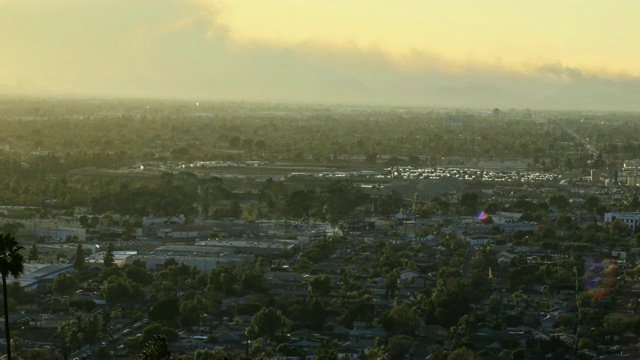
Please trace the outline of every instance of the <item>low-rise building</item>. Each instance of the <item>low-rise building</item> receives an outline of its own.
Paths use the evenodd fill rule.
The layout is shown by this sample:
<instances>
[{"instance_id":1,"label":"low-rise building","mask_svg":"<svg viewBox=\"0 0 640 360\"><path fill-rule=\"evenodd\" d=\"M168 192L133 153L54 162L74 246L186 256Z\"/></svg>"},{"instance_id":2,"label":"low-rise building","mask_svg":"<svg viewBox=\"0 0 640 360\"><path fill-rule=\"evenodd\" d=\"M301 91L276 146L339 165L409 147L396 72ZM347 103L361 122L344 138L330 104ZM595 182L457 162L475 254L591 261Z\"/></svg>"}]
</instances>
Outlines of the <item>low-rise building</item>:
<instances>
[{"instance_id":1,"label":"low-rise building","mask_svg":"<svg viewBox=\"0 0 640 360\"><path fill-rule=\"evenodd\" d=\"M604 222L612 222L616 220L619 220L625 223L634 233L640 224L640 212L621 212L617 213L604 213Z\"/></svg>"},{"instance_id":2,"label":"low-rise building","mask_svg":"<svg viewBox=\"0 0 640 360\"><path fill-rule=\"evenodd\" d=\"M134 250L124 250L120 251L112 251L114 263L117 267L122 267L126 263L132 261L128 261L129 258L133 258L137 256L138 251ZM93 254L85 259L86 262L90 264L104 264L104 257L107 253L105 251L101 251Z\"/></svg>"},{"instance_id":3,"label":"low-rise building","mask_svg":"<svg viewBox=\"0 0 640 360\"><path fill-rule=\"evenodd\" d=\"M86 239L86 229L79 227L41 227L36 229L36 236L49 240L53 242L62 242L77 241L84 242Z\"/></svg>"},{"instance_id":4,"label":"low-rise building","mask_svg":"<svg viewBox=\"0 0 640 360\"><path fill-rule=\"evenodd\" d=\"M34 291L42 280L46 280L53 279L62 273L74 271L73 265L58 263L51 264L33 263L24 263L24 273L18 278L14 280L19 282L26 291Z\"/></svg>"}]
</instances>

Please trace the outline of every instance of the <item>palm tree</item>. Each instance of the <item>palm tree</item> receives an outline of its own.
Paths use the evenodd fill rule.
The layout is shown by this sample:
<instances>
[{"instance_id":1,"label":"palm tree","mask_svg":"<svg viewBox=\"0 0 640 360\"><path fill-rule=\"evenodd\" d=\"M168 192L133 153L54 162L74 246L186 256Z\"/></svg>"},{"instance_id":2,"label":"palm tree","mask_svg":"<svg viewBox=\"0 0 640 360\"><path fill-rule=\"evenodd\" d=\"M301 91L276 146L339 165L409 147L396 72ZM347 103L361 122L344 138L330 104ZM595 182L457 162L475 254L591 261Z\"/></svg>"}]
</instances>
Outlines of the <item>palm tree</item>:
<instances>
[{"instance_id":1,"label":"palm tree","mask_svg":"<svg viewBox=\"0 0 640 360\"><path fill-rule=\"evenodd\" d=\"M10 333L8 314L8 300L7 283L6 279L10 275L17 278L24 272L24 257L22 253L23 247L19 245L13 236L9 234L0 233L0 272L2 276L5 328L7 349L7 358L11 360Z\"/></svg>"}]
</instances>

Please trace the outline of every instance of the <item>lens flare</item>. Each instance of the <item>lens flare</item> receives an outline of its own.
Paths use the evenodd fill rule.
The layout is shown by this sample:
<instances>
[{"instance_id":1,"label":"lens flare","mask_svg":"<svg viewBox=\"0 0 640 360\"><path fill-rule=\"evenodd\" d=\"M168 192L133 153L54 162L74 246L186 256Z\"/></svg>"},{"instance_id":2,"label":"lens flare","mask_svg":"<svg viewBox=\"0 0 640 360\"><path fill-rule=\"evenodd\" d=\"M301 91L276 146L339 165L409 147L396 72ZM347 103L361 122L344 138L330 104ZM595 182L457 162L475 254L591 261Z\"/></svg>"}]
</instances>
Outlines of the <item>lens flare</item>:
<instances>
[{"instance_id":1,"label":"lens flare","mask_svg":"<svg viewBox=\"0 0 640 360\"><path fill-rule=\"evenodd\" d=\"M583 283L589 295L600 298L606 295L611 289L615 283L617 267L615 261L607 259L600 262L593 262L587 265L583 279Z\"/></svg>"},{"instance_id":2,"label":"lens flare","mask_svg":"<svg viewBox=\"0 0 640 360\"><path fill-rule=\"evenodd\" d=\"M484 221L488 219L489 217L490 216L483 211L485 210L483 210L476 216L476 220L479 221Z\"/></svg>"}]
</instances>

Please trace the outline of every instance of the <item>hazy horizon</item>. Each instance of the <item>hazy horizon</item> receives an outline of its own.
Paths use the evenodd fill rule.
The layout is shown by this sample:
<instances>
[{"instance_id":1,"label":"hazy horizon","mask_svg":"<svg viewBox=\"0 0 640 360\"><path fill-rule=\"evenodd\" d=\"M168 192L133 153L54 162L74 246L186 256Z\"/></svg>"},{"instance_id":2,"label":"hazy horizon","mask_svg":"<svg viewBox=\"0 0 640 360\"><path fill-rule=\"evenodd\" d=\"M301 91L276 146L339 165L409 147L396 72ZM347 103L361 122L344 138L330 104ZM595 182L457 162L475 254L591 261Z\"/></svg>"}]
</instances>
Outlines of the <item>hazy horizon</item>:
<instances>
[{"instance_id":1,"label":"hazy horizon","mask_svg":"<svg viewBox=\"0 0 640 360\"><path fill-rule=\"evenodd\" d=\"M497 0L482 2L456 0L445 3L409 0L396 5L381 1L249 0L243 1L113 0L91 0L27 1L0 0L0 94L21 94L35 96L122 97L274 102L367 104L401 106L640 111L640 50L633 45L632 35L640 31L640 26L633 17L640 8L640 3L625 0L614 3L598 0L586 4L576 1L557 3L546 0L523 5Z\"/></svg>"}]
</instances>

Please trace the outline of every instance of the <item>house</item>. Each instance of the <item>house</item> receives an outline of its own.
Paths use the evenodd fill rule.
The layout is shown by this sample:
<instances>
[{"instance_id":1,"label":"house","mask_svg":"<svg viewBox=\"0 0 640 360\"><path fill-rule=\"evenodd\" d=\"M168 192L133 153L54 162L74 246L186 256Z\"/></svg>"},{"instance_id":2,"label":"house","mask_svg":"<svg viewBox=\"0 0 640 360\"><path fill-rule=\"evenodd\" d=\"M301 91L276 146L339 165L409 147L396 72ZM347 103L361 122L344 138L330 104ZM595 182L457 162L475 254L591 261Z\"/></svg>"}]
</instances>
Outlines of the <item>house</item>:
<instances>
[{"instance_id":1,"label":"house","mask_svg":"<svg viewBox=\"0 0 640 360\"><path fill-rule=\"evenodd\" d=\"M522 213L518 213L506 212L499 211L494 215L490 215L494 222L495 223L497 224L514 223L519 221L521 216L522 216Z\"/></svg>"},{"instance_id":2,"label":"house","mask_svg":"<svg viewBox=\"0 0 640 360\"><path fill-rule=\"evenodd\" d=\"M420 238L416 239L420 242L423 242L428 245L433 246L435 246L438 242L438 238L432 235L429 235L423 238Z\"/></svg>"},{"instance_id":3,"label":"house","mask_svg":"<svg viewBox=\"0 0 640 360\"><path fill-rule=\"evenodd\" d=\"M478 246L485 245L491 241L491 238L487 237L477 237L461 236L462 240L467 242L468 243L472 246Z\"/></svg>"},{"instance_id":4,"label":"house","mask_svg":"<svg viewBox=\"0 0 640 360\"><path fill-rule=\"evenodd\" d=\"M423 275L415 271L411 270L406 270L401 272L399 281L402 286L406 288L412 287L415 288L426 288L427 282Z\"/></svg>"},{"instance_id":5,"label":"house","mask_svg":"<svg viewBox=\"0 0 640 360\"><path fill-rule=\"evenodd\" d=\"M236 344L241 342L242 341L242 337L238 334L233 333L229 332L223 332L219 333L214 333L219 344Z\"/></svg>"},{"instance_id":6,"label":"house","mask_svg":"<svg viewBox=\"0 0 640 360\"><path fill-rule=\"evenodd\" d=\"M316 351L323 345L320 342L316 341L302 340L300 340L290 345L299 348L303 350L309 355L312 355L308 358L312 358L310 357L317 352Z\"/></svg>"},{"instance_id":7,"label":"house","mask_svg":"<svg viewBox=\"0 0 640 360\"><path fill-rule=\"evenodd\" d=\"M427 325L423 324L418 330L418 334L422 337L429 337L434 339L439 338L446 338L448 335L448 330L440 325Z\"/></svg>"},{"instance_id":8,"label":"house","mask_svg":"<svg viewBox=\"0 0 640 360\"><path fill-rule=\"evenodd\" d=\"M265 279L268 283L293 284L300 284L302 280L302 275L298 273L294 272L270 272L265 275Z\"/></svg>"},{"instance_id":9,"label":"house","mask_svg":"<svg viewBox=\"0 0 640 360\"><path fill-rule=\"evenodd\" d=\"M502 264L508 264L510 263L512 259L516 257L517 256L506 251L502 251L495 255L499 263Z\"/></svg>"},{"instance_id":10,"label":"house","mask_svg":"<svg viewBox=\"0 0 640 360\"><path fill-rule=\"evenodd\" d=\"M626 251L617 249L615 249L611 251L611 256L615 258L621 259L623 260L627 258L627 254Z\"/></svg>"},{"instance_id":11,"label":"house","mask_svg":"<svg viewBox=\"0 0 640 360\"><path fill-rule=\"evenodd\" d=\"M345 345L341 345L337 350L337 358L340 359L358 360L360 355L362 352L362 350L352 347Z\"/></svg>"},{"instance_id":12,"label":"house","mask_svg":"<svg viewBox=\"0 0 640 360\"><path fill-rule=\"evenodd\" d=\"M403 281L407 281L407 280L421 276L421 274L415 271L411 270L405 270L400 273L400 280Z\"/></svg>"},{"instance_id":13,"label":"house","mask_svg":"<svg viewBox=\"0 0 640 360\"><path fill-rule=\"evenodd\" d=\"M634 333L630 331L626 331L628 332L623 333L622 338L623 343L627 345L632 345L638 343L639 337Z\"/></svg>"},{"instance_id":14,"label":"house","mask_svg":"<svg viewBox=\"0 0 640 360\"><path fill-rule=\"evenodd\" d=\"M349 341L341 344L341 349L346 353L348 348L351 354L355 354L366 353L368 350L376 347L375 340L374 338L353 338Z\"/></svg>"}]
</instances>

